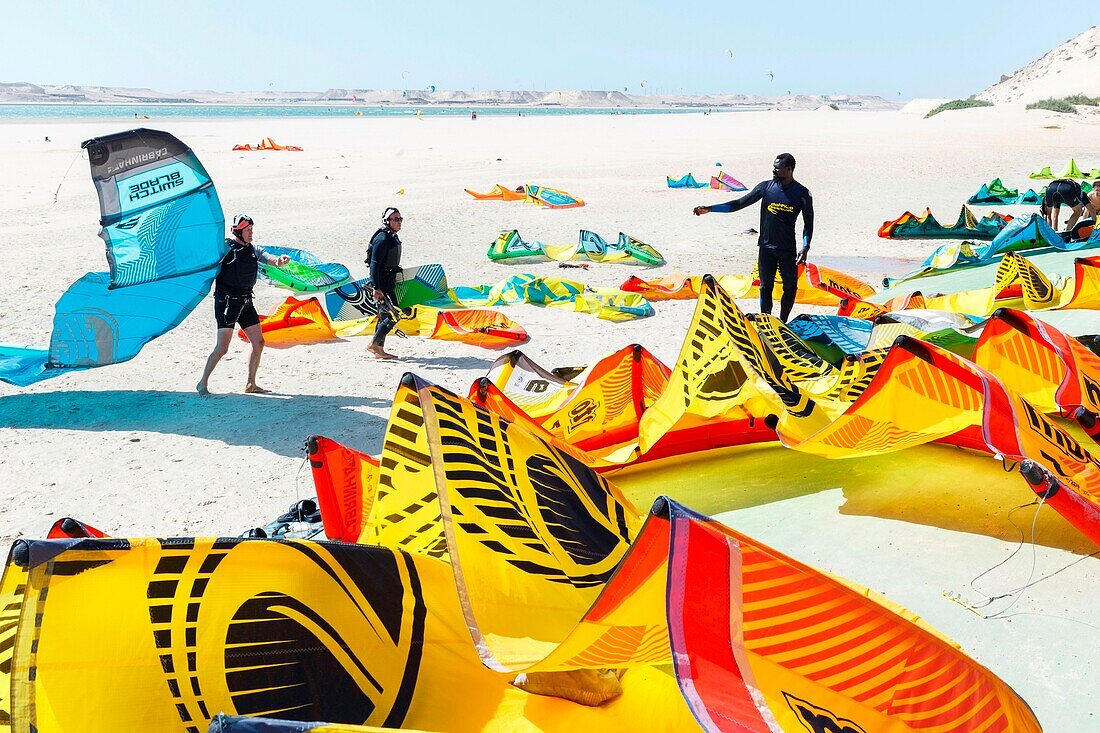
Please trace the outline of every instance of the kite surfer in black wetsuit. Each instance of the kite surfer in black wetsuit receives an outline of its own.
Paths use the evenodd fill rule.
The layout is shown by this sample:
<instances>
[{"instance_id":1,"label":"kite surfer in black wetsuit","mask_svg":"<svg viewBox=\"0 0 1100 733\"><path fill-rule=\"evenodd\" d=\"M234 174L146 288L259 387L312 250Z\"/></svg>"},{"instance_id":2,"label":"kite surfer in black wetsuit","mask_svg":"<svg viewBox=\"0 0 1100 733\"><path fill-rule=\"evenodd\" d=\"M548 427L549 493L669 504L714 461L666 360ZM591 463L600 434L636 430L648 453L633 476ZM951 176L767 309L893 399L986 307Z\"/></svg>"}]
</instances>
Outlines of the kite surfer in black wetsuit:
<instances>
[{"instance_id":1,"label":"kite surfer in black wetsuit","mask_svg":"<svg viewBox=\"0 0 1100 733\"><path fill-rule=\"evenodd\" d=\"M373 289L373 295L378 307L378 313L375 333L368 351L377 359L391 359L397 357L385 351L384 346L386 337L396 324L397 297L395 291L397 275L401 270L400 262L402 245L398 235L403 223L403 217L398 209L390 207L383 212L383 224L372 237L368 253L369 276Z\"/></svg>"},{"instance_id":2,"label":"kite surfer in black wetsuit","mask_svg":"<svg viewBox=\"0 0 1100 733\"><path fill-rule=\"evenodd\" d=\"M770 314L772 309L772 295L777 269L783 282L780 316L786 322L797 297L797 266L806 262L813 233L814 216L812 198L808 189L794 179L795 158L790 153L781 153L773 162L773 180L762 182L741 198L718 205L694 207L693 213L697 216L713 212L728 213L740 210L761 200L758 263L760 286L760 312ZM800 212L804 222L801 252L796 249L795 224Z\"/></svg>"},{"instance_id":3,"label":"kite surfer in black wetsuit","mask_svg":"<svg viewBox=\"0 0 1100 733\"><path fill-rule=\"evenodd\" d=\"M1067 229L1072 229L1086 209L1091 217L1095 217L1100 209L1100 195L1094 196L1085 194L1080 183L1071 179L1058 179L1050 183L1046 188L1040 208L1040 213L1047 222L1055 231L1059 231L1060 207L1064 205L1071 208L1072 213L1067 223Z\"/></svg>"},{"instance_id":4,"label":"kite surfer in black wetsuit","mask_svg":"<svg viewBox=\"0 0 1100 733\"><path fill-rule=\"evenodd\" d=\"M245 393L269 393L256 384L256 376L264 343L259 317L253 303L253 289L257 280L260 263L282 267L290 261L289 255L271 256L260 247L252 245L254 222L246 213L234 217L231 231L234 237L225 239L229 250L223 257L215 282L214 307L217 332L215 348L209 356L196 390L201 395L209 394L208 381L213 370L228 351L235 325L241 325L252 347L249 362Z\"/></svg>"}]
</instances>

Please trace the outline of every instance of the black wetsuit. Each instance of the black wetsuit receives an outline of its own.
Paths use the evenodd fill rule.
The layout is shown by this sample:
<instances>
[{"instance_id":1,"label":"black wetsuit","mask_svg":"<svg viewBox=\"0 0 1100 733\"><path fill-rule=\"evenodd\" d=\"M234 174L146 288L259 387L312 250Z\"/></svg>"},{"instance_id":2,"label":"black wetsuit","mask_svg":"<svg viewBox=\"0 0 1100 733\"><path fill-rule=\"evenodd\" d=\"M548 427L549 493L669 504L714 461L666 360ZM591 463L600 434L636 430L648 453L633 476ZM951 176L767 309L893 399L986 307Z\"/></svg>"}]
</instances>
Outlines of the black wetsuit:
<instances>
[{"instance_id":1,"label":"black wetsuit","mask_svg":"<svg viewBox=\"0 0 1100 733\"><path fill-rule=\"evenodd\" d=\"M783 283L780 317L783 321L787 320L795 302L797 291L797 260L795 225L798 215L802 213L804 225L802 240L804 246L808 247L812 238L814 219L812 198L808 189L796 181L783 185L775 180L762 182L741 198L722 204L707 207L711 212L726 213L737 211L761 200L758 263L760 286L760 311L771 314L775 276L778 269Z\"/></svg>"},{"instance_id":2,"label":"black wetsuit","mask_svg":"<svg viewBox=\"0 0 1100 733\"><path fill-rule=\"evenodd\" d=\"M1046 189L1043 200L1044 205L1048 210L1057 205L1064 205L1072 207L1082 206L1088 204L1088 199L1079 182L1069 179L1058 179L1050 183Z\"/></svg>"},{"instance_id":3,"label":"black wetsuit","mask_svg":"<svg viewBox=\"0 0 1100 733\"><path fill-rule=\"evenodd\" d=\"M238 323L243 329L259 324L259 317L253 304L253 289L257 280L262 248L240 242L233 238L226 238L226 243L230 250L222 258L219 271L215 281L214 302L215 318L219 329L232 328Z\"/></svg>"},{"instance_id":4,"label":"black wetsuit","mask_svg":"<svg viewBox=\"0 0 1100 733\"><path fill-rule=\"evenodd\" d=\"M401 256L401 243L397 234L387 227L382 227L372 237L370 245L369 272L370 281L374 288L381 290L393 306L397 307L397 297L395 291L397 273L401 272L400 260ZM396 324L392 314L393 308L384 308L380 310L372 344L383 347L386 337Z\"/></svg>"}]
</instances>

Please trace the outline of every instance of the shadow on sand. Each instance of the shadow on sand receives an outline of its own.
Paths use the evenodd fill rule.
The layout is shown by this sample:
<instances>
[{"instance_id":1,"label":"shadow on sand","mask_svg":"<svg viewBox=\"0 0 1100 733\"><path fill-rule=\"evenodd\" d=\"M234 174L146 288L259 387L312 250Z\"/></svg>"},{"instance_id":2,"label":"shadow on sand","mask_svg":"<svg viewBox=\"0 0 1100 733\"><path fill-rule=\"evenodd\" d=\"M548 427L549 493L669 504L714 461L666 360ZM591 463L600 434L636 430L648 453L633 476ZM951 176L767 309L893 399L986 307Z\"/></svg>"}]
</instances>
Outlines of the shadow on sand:
<instances>
[{"instance_id":1,"label":"shadow on sand","mask_svg":"<svg viewBox=\"0 0 1100 733\"><path fill-rule=\"evenodd\" d=\"M837 511L843 515L867 516L983 535L1008 542L1030 541L1030 524L1037 506L1017 510L1021 505L1033 505L1037 498L1017 472L1006 473L999 462L984 454L942 445L923 445L888 454L838 460L820 458L785 448L777 443L763 443L664 460L604 474L638 506L645 510L658 494L667 494L699 511L714 514L783 501L838 488L843 491L844 501ZM1095 544L1053 510L1044 506L1035 523L1035 543L1084 555L1095 551ZM828 517L821 517L821 531L828 531Z\"/></svg>"},{"instance_id":2,"label":"shadow on sand","mask_svg":"<svg viewBox=\"0 0 1100 733\"><path fill-rule=\"evenodd\" d=\"M489 369L496 359L486 359L474 357L430 356L410 356L401 360L408 363L435 367L469 369Z\"/></svg>"},{"instance_id":3,"label":"shadow on sand","mask_svg":"<svg viewBox=\"0 0 1100 733\"><path fill-rule=\"evenodd\" d=\"M201 397L194 393L145 390L109 390L17 394L0 398L0 425L10 428L80 430L100 432L142 431L190 436L237 446L256 446L284 456L300 457L305 438L311 434L325 434L355 447L375 449L385 428L386 419L366 412L362 408L389 408L390 401L366 397L318 395L284 395L275 393L262 396L228 393Z\"/></svg>"}]
</instances>

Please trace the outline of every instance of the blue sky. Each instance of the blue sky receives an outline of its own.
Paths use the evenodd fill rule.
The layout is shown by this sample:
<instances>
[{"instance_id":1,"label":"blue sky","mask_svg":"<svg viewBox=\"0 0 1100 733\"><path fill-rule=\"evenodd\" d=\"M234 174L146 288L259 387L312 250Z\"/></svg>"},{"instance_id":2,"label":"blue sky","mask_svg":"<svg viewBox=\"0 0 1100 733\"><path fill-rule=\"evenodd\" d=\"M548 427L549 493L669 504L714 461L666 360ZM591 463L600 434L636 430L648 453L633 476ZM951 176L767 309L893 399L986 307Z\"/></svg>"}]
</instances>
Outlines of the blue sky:
<instances>
[{"instance_id":1,"label":"blue sky","mask_svg":"<svg viewBox=\"0 0 1100 733\"><path fill-rule=\"evenodd\" d=\"M633 93L865 93L888 97L965 96L978 91L1088 27L1082 12L1045 14L1041 23L1035 1L886 3L878 2L661 2L606 3L565 0L554 2L353 2L349 0L198 2L90 2L42 0L36 3L13 3L3 11L8 32L0 48L0 81L150 87L161 90L319 90L331 87L475 89L628 89Z\"/></svg>"}]
</instances>

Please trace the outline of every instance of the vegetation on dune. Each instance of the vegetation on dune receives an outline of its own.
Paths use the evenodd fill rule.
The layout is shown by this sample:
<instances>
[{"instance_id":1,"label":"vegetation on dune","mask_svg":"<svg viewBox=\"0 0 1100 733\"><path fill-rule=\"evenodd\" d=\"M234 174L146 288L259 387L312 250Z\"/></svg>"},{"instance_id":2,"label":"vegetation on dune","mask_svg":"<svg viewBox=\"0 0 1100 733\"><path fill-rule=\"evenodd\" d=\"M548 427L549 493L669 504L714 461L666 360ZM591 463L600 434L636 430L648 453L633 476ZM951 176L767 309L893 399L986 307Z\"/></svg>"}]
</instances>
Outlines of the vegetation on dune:
<instances>
[{"instance_id":1,"label":"vegetation on dune","mask_svg":"<svg viewBox=\"0 0 1100 733\"><path fill-rule=\"evenodd\" d=\"M1074 105L1100 106L1100 97L1091 97L1081 94L1075 94L1063 98L1065 102Z\"/></svg>"},{"instance_id":2,"label":"vegetation on dune","mask_svg":"<svg viewBox=\"0 0 1100 733\"><path fill-rule=\"evenodd\" d=\"M924 118L928 118L945 111L978 107L994 106L992 102L971 98L964 100L954 100L940 105L928 112Z\"/></svg>"},{"instance_id":3,"label":"vegetation on dune","mask_svg":"<svg viewBox=\"0 0 1100 733\"><path fill-rule=\"evenodd\" d=\"M1100 106L1100 97L1092 97L1082 94L1076 94L1060 98L1050 98L1038 101L1027 105L1027 109L1041 109L1063 113L1077 113L1076 106L1080 105L1091 106Z\"/></svg>"},{"instance_id":4,"label":"vegetation on dune","mask_svg":"<svg viewBox=\"0 0 1100 733\"><path fill-rule=\"evenodd\" d=\"M1042 109L1062 113L1077 113L1076 107L1064 98L1060 99L1050 98L1031 103L1027 105L1027 110L1038 109Z\"/></svg>"}]
</instances>

